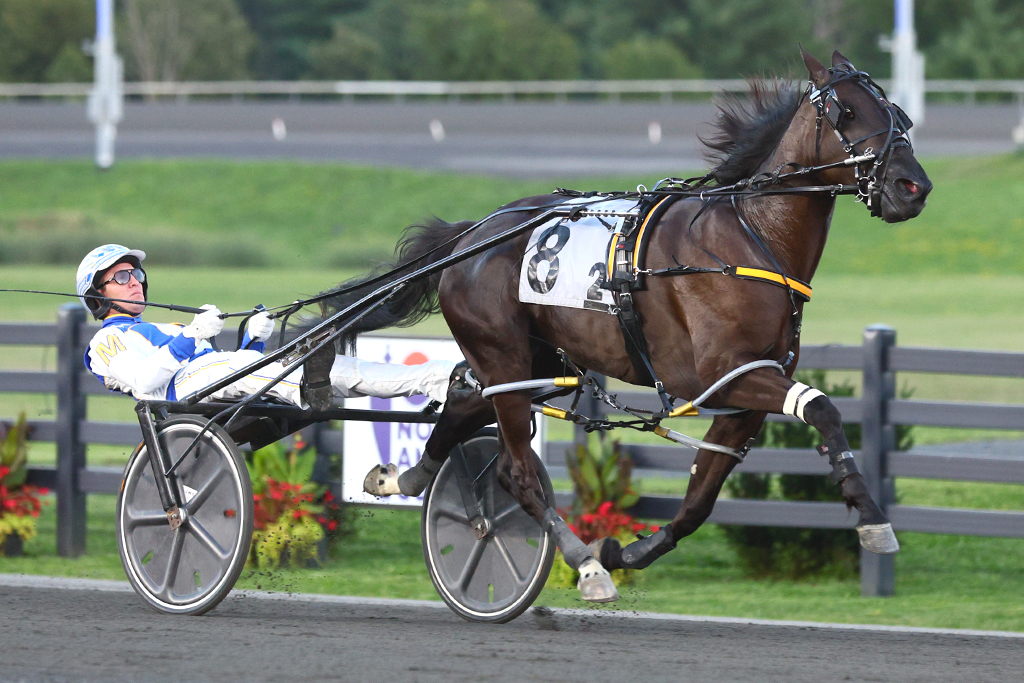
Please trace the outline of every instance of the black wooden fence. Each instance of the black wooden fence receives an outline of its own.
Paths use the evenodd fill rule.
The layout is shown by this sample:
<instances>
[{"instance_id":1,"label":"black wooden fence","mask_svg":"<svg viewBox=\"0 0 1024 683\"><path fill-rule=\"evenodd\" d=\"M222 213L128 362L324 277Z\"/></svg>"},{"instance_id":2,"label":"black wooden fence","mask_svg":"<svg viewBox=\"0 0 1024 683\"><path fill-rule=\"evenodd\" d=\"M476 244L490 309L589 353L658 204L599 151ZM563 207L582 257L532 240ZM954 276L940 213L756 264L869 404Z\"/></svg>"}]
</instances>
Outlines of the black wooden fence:
<instances>
[{"instance_id":1,"label":"black wooden fence","mask_svg":"<svg viewBox=\"0 0 1024 683\"><path fill-rule=\"evenodd\" d=\"M878 326L866 328L862 346L803 346L800 364L801 369L850 370L862 373L861 397L834 399L845 421L862 426L862 445L857 457L873 494L899 531L907 531L1024 538L1024 513L907 506L895 502L893 477L1024 483L1024 452L999 457L970 454L938 455L913 450L901 452L895 449L896 425L921 425L1008 430L1024 430L1024 405L904 400L896 397L897 372L939 373L1024 379L1024 353L928 349L897 347L895 330ZM91 421L86 414L86 395L107 393L82 367L82 351L92 332L80 305L72 304L60 308L57 324L0 324L0 345L57 346L57 359L55 372L0 371L0 393L56 393L56 414L54 420L31 420L31 440L56 443L57 467L30 469L30 481L55 489L57 496L57 551L62 556L77 556L85 550L85 500L88 493L116 493L120 482L120 469L87 467L85 444L135 445L140 439L137 423ZM710 517L711 523L816 528L851 528L856 520L841 503L721 499ZM825 460L804 449L754 449L737 471L825 475L829 470ZM677 446L629 446L637 470L688 472L693 451ZM861 553L861 583L863 595L890 595L894 586L893 557ZM667 519L675 515L679 498L647 496L642 498L633 513L644 518ZM560 457L572 443L551 441L545 445L553 474L564 473ZM650 394L620 393L628 405L656 407ZM323 432L318 446L332 451L341 447L337 432ZM581 409L585 414L600 415L601 405L595 402ZM774 415L769 419L792 419Z\"/></svg>"}]
</instances>

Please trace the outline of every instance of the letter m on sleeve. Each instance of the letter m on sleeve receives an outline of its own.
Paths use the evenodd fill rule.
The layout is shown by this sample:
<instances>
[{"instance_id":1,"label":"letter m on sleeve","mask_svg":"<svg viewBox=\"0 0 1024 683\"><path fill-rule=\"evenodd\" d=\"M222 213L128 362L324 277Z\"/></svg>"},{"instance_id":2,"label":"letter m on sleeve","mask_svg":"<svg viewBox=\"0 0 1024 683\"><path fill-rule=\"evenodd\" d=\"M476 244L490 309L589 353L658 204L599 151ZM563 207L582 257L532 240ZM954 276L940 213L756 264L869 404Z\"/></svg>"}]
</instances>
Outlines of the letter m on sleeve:
<instances>
[{"instance_id":1,"label":"letter m on sleeve","mask_svg":"<svg viewBox=\"0 0 1024 683\"><path fill-rule=\"evenodd\" d=\"M120 352L127 350L122 340L117 335L109 335L105 343L98 343L96 347L96 352L99 358L108 366L112 358Z\"/></svg>"}]
</instances>

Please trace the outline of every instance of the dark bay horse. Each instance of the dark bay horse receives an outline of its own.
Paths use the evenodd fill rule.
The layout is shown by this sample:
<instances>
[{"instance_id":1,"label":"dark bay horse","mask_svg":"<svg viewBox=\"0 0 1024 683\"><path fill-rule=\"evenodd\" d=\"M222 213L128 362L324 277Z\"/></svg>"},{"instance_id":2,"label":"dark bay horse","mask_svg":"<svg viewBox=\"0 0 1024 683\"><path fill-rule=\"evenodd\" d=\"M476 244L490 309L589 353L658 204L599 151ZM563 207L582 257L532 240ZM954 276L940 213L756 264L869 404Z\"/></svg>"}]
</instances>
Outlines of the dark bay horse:
<instances>
[{"instance_id":1,"label":"dark bay horse","mask_svg":"<svg viewBox=\"0 0 1024 683\"><path fill-rule=\"evenodd\" d=\"M889 523L871 498L843 433L840 414L825 394L791 379L799 353L799 323L803 305L785 278L811 283L824 248L837 193L856 193L875 215L890 223L912 219L922 211L932 184L915 158L907 134L910 122L869 77L836 51L829 69L804 52L810 83L803 93L783 85L754 85L748 102L720 105L716 137L705 141L718 161L710 188L737 184L750 190L734 195L688 196L673 203L650 230L646 267L656 269L687 265L712 271L724 264L748 264L783 276L784 286L712 274L652 278L634 297L652 364L669 395L695 397L729 372L752 361L790 359L784 368L758 367L735 378L707 399L707 407L733 407L745 411L715 417L704 440L739 450L758 432L767 413L793 415L817 429L846 503L857 510L861 545L875 552L894 552L899 548ZM576 365L631 383L646 383L630 360L616 316L581 309L520 303L516 285L529 234L522 234L405 289L388 310L368 318L362 329L407 323L439 308L482 386L560 375L563 365L552 349L561 347ZM502 435L501 482L533 517L552 531L569 564L581 570L583 599L606 601L616 598L605 569L646 567L706 521L724 481L738 459L703 447L697 452L684 499L676 517L658 531L623 548L611 540L589 549L573 536L542 495L530 455L531 397L527 391L512 391L485 400L470 392L450 397L420 464L399 476L393 469L377 468L367 476L367 490L380 495L420 493L455 444L496 418ZM462 233L471 223L437 224L409 229L400 244L398 264L410 264L435 249L428 262L475 244L539 213L535 208L564 200L541 196L517 200L438 252L435 247ZM750 177L762 183L742 185Z\"/></svg>"}]
</instances>

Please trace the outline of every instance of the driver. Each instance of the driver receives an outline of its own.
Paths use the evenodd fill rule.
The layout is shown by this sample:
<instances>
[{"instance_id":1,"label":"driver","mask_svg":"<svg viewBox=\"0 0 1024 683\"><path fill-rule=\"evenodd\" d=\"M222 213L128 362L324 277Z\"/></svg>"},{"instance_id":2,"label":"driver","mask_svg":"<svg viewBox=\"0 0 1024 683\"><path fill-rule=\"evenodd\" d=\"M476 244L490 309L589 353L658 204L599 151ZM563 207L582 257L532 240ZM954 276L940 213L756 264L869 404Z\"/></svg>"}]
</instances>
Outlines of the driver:
<instances>
[{"instance_id":1,"label":"driver","mask_svg":"<svg viewBox=\"0 0 1024 683\"><path fill-rule=\"evenodd\" d=\"M80 263L76 277L76 291L91 314L103 323L88 345L84 359L85 365L108 389L132 395L137 400L180 400L259 360L275 323L264 311L250 317L240 350L229 352L216 351L208 340L220 333L225 323L218 308L207 303L188 325L146 322L141 318L148 290L147 274L142 268L145 252L110 243L93 249ZM390 397L420 394L442 403L450 385L461 380L455 362L439 360L413 366L366 362L347 356L336 356L330 343L269 390L266 394L303 408L326 409L338 398L361 396ZM276 361L212 394L207 400L236 400L258 392L286 367ZM95 295L141 302L137 303L113 302L84 295Z\"/></svg>"}]
</instances>

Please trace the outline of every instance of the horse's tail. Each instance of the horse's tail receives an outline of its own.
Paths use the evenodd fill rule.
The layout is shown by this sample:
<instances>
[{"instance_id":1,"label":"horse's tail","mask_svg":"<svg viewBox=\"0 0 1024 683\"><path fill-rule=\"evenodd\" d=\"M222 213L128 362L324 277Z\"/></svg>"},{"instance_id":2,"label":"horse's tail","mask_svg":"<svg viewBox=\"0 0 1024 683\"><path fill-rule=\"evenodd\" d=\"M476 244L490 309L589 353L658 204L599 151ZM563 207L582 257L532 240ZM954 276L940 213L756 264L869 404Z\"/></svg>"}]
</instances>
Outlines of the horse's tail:
<instances>
[{"instance_id":1,"label":"horse's tail","mask_svg":"<svg viewBox=\"0 0 1024 683\"><path fill-rule=\"evenodd\" d=\"M395 261L378 266L370 274L342 282L331 291L338 291L321 302L323 315L327 317L346 308L376 289L385 288L400 277L436 262L453 253L459 235L472 225L471 221L449 223L436 219L425 225L413 225L405 229L395 248ZM358 321L349 329L354 334L390 327L406 327L418 323L430 314L440 312L437 291L443 270L429 276L410 280L389 303L373 311Z\"/></svg>"}]
</instances>

